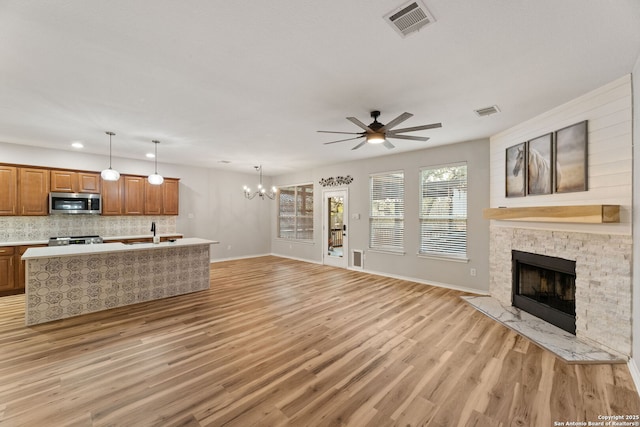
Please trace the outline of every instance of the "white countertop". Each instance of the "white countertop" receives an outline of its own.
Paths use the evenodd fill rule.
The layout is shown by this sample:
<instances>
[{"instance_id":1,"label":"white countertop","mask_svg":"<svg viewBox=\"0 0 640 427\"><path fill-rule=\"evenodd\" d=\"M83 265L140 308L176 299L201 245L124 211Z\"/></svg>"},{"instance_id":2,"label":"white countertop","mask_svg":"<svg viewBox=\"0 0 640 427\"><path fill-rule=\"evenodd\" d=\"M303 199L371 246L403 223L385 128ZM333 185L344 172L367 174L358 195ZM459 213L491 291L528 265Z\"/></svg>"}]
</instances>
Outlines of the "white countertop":
<instances>
[{"instance_id":1,"label":"white countertop","mask_svg":"<svg viewBox=\"0 0 640 427\"><path fill-rule=\"evenodd\" d=\"M18 241L8 242L0 242L0 247L13 246L20 246L41 245L39 244L47 245L49 241L48 239L46 240ZM153 237L149 234L144 235L137 235L117 236L113 236L103 237L104 241L132 239L147 238ZM184 235L181 233L165 233L163 234L158 234L161 238L178 236L182 237Z\"/></svg>"},{"instance_id":2,"label":"white countertop","mask_svg":"<svg viewBox=\"0 0 640 427\"><path fill-rule=\"evenodd\" d=\"M213 244L217 244L220 242L198 238L185 238L178 239L174 242L162 242L157 244L149 243L137 243L133 244L115 243L57 246L34 248L29 248L22 257L23 260L39 258L44 258L65 256L84 255L126 251L150 250L174 247Z\"/></svg>"}]
</instances>

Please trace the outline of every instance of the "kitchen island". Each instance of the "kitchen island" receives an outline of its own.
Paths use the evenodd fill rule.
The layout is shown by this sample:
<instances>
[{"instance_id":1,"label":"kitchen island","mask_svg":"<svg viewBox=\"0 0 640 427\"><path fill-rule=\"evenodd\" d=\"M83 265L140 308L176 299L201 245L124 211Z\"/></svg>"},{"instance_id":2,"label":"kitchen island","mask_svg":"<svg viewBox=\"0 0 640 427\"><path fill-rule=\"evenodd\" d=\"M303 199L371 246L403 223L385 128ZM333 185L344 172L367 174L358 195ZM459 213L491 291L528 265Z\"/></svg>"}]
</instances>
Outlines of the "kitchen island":
<instances>
[{"instance_id":1,"label":"kitchen island","mask_svg":"<svg viewBox=\"0 0 640 427\"><path fill-rule=\"evenodd\" d=\"M210 287L210 245L218 242L197 238L183 238L173 242L128 244L118 243L31 248L26 251L22 258L26 263L26 288L25 321L28 326L122 306L205 290Z\"/></svg>"}]
</instances>

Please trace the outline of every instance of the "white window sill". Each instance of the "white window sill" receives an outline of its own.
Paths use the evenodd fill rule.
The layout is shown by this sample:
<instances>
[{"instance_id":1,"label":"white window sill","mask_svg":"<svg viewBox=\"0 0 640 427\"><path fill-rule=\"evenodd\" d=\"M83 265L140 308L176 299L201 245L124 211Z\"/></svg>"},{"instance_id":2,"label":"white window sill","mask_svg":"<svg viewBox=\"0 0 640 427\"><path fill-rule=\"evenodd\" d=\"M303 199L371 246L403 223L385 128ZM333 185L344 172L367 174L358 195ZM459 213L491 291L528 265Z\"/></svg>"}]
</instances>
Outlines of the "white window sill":
<instances>
[{"instance_id":1,"label":"white window sill","mask_svg":"<svg viewBox=\"0 0 640 427\"><path fill-rule=\"evenodd\" d=\"M369 252L385 254L393 255L398 256L403 256L407 253L406 252L402 250L391 250L377 249L373 249L369 248L368 250Z\"/></svg>"},{"instance_id":2,"label":"white window sill","mask_svg":"<svg viewBox=\"0 0 640 427\"><path fill-rule=\"evenodd\" d=\"M311 245L315 245L315 242L312 240L301 240L282 238L275 238L276 241L283 242L294 243L298 244Z\"/></svg>"},{"instance_id":3,"label":"white window sill","mask_svg":"<svg viewBox=\"0 0 640 427\"><path fill-rule=\"evenodd\" d=\"M447 261L461 263L468 263L469 259L468 258L447 256L441 255L434 255L417 253L418 258L431 259L442 261Z\"/></svg>"}]
</instances>

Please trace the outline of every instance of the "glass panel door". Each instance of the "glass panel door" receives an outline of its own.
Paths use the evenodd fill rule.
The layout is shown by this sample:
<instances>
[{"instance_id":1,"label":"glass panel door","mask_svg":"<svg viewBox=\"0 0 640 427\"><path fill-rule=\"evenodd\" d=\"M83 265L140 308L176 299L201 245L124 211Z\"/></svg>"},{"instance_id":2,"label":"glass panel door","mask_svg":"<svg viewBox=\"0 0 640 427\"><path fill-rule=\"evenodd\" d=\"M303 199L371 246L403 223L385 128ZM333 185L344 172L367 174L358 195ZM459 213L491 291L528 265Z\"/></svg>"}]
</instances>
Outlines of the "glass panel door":
<instances>
[{"instance_id":1,"label":"glass panel door","mask_svg":"<svg viewBox=\"0 0 640 427\"><path fill-rule=\"evenodd\" d=\"M345 189L338 191L330 191L324 192L324 222L323 220L324 242L323 246L324 252L323 260L325 264L346 268L348 264L347 235L347 193Z\"/></svg>"}]
</instances>

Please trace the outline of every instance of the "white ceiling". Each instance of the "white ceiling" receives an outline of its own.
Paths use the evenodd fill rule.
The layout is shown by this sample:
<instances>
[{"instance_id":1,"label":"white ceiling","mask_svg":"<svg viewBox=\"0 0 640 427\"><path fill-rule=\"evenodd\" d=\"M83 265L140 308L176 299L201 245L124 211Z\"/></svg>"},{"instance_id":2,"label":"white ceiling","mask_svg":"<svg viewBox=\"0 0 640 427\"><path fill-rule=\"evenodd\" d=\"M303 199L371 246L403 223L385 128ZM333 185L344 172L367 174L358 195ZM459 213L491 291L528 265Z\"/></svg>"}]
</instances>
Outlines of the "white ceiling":
<instances>
[{"instance_id":1,"label":"white ceiling","mask_svg":"<svg viewBox=\"0 0 640 427\"><path fill-rule=\"evenodd\" d=\"M381 17L404 3L396 0L362 0L338 1L278 0L246 2L209 0L0 0L0 141L69 150L72 141L83 141L87 153L108 154L108 138L103 132L114 131L113 156L144 159L144 154L153 150L152 139L160 139L158 161L250 172L261 162L267 176L337 162L353 160L487 137L631 72L640 51L640 0L424 0L437 22L403 39ZM395 150L372 144L352 152L358 140L323 146L336 135L320 134L316 130L360 131L344 117L354 116L370 124L369 111L379 108L383 124L405 111L415 114L401 128L442 121L443 128L413 133L432 138L427 142L393 140ZM479 119L472 110L497 104L503 112Z\"/></svg>"}]
</instances>

